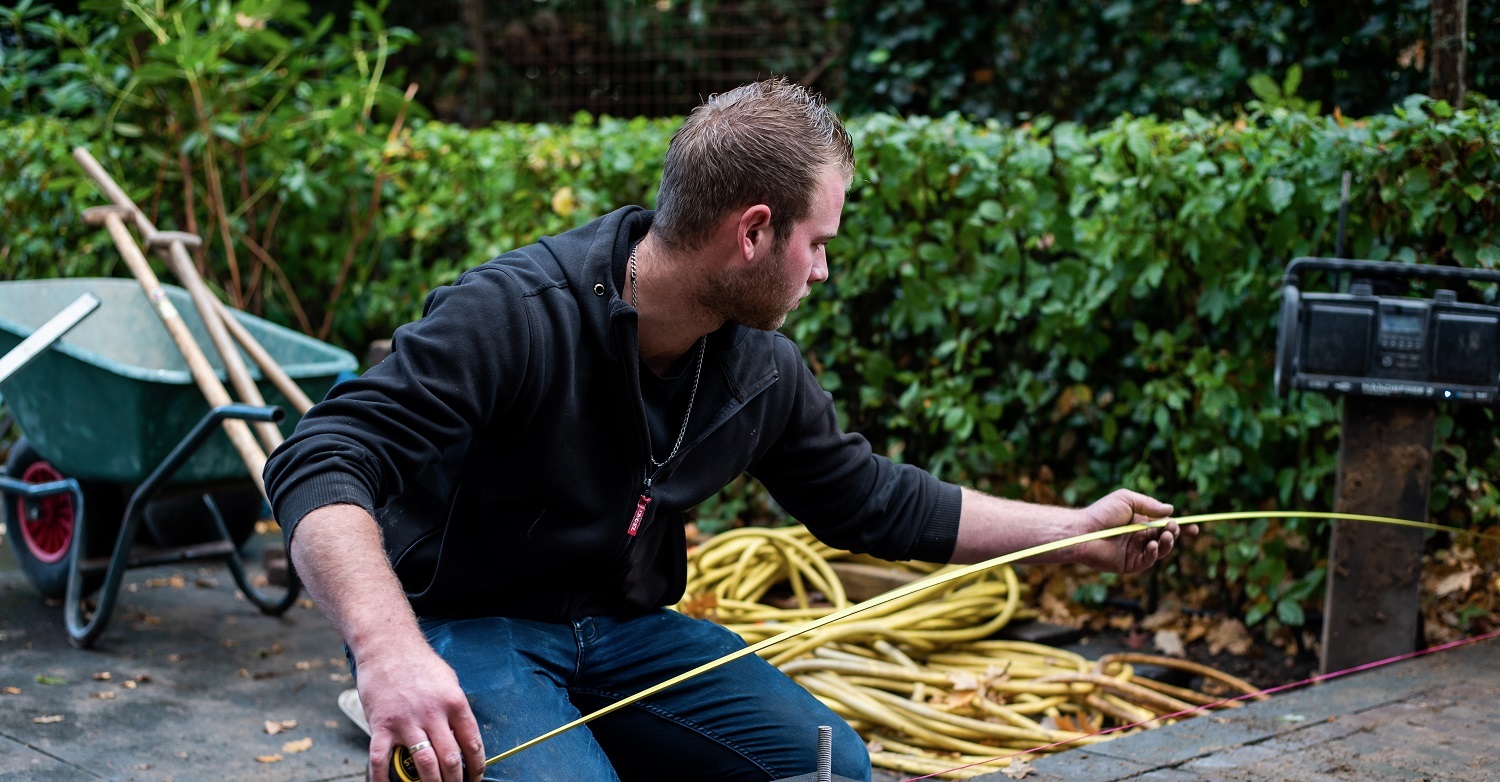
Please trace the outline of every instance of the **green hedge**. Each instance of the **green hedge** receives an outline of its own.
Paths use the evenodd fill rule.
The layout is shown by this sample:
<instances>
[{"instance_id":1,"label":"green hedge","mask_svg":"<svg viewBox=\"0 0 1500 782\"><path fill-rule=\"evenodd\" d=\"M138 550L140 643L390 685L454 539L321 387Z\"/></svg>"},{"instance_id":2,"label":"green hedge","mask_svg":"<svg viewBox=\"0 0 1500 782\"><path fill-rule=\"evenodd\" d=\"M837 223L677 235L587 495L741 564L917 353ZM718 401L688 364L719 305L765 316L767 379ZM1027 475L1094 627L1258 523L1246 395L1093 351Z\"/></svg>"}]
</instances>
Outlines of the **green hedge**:
<instances>
[{"instance_id":1,"label":"green hedge","mask_svg":"<svg viewBox=\"0 0 1500 782\"><path fill-rule=\"evenodd\" d=\"M866 433L880 451L1010 496L1081 504L1121 484L1159 494L1184 512L1331 505L1337 432L1337 403L1318 395L1275 396L1271 384L1279 277L1293 256L1332 254L1342 170L1353 172L1347 243L1350 257L1493 267L1500 261L1500 105L1461 112L1415 96L1393 114L1341 121L1273 109L1237 119L1122 119L1098 129L1044 121L1018 128L961 120L870 116L849 122L860 158L840 237L830 248L831 278L788 324L851 427ZM354 349L417 314L425 291L488 257L627 203L650 203L673 122L579 118L569 126L498 126L476 132L434 123L403 132L402 141L332 170L381 174L381 209L337 313L334 339ZM101 202L75 173L66 149L88 132L58 121L31 119L0 127L0 202L8 225L0 256L5 278L115 272L114 250L78 225L77 210ZM1219 527L1200 556L1182 558L1173 568L1229 586L1225 594L1255 621L1300 625L1304 601L1317 595L1324 536L1318 524L1296 522ZM1432 508L1445 523L1490 523L1496 514L1500 450L1489 409L1457 408L1443 411ZM288 277L315 298L346 248L304 237L301 254L279 260ZM117 144L95 141L96 151L144 204L155 202L154 177L173 173ZM758 494L740 485L703 511L704 524L755 511ZM289 214L302 208L290 192L276 192Z\"/></svg>"}]
</instances>

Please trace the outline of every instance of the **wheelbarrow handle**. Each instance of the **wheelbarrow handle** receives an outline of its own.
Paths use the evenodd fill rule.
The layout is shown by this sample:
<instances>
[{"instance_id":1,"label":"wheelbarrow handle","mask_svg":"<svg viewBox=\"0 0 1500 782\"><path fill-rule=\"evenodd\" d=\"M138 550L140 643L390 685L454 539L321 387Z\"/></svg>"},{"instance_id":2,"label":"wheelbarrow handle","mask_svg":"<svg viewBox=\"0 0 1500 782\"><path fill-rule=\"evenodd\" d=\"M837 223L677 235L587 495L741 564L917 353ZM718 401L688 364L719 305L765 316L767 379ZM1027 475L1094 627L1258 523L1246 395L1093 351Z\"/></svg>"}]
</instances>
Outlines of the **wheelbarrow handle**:
<instances>
[{"instance_id":1,"label":"wheelbarrow handle","mask_svg":"<svg viewBox=\"0 0 1500 782\"><path fill-rule=\"evenodd\" d=\"M91 293L85 293L34 331L31 335L10 351L0 356L0 384L28 364L96 309L101 301Z\"/></svg>"}]
</instances>

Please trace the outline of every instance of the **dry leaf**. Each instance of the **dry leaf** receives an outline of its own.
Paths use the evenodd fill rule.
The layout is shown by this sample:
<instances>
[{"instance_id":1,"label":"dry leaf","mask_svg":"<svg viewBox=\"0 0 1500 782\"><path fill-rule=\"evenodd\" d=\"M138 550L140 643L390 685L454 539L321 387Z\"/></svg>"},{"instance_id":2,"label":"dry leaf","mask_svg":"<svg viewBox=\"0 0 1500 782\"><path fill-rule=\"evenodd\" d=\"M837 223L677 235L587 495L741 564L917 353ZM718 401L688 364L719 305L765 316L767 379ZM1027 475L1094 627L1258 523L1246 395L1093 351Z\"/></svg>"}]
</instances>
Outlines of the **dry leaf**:
<instances>
[{"instance_id":1,"label":"dry leaf","mask_svg":"<svg viewBox=\"0 0 1500 782\"><path fill-rule=\"evenodd\" d=\"M717 602L717 596L711 592L705 592L684 600L680 603L679 610L685 615L693 618L713 620L716 616Z\"/></svg>"},{"instance_id":2,"label":"dry leaf","mask_svg":"<svg viewBox=\"0 0 1500 782\"><path fill-rule=\"evenodd\" d=\"M1001 773L1012 779L1022 779L1034 772L1034 768L1030 764L1025 761L1013 761L1009 766L1001 770Z\"/></svg>"},{"instance_id":3,"label":"dry leaf","mask_svg":"<svg viewBox=\"0 0 1500 782\"><path fill-rule=\"evenodd\" d=\"M1165 655L1172 657L1186 657L1186 652L1184 643L1179 633L1173 630L1160 630L1155 635L1153 641L1155 648Z\"/></svg>"},{"instance_id":4,"label":"dry leaf","mask_svg":"<svg viewBox=\"0 0 1500 782\"><path fill-rule=\"evenodd\" d=\"M294 669L300 671L307 671L312 669L313 663L306 661L299 661L293 664Z\"/></svg>"},{"instance_id":5,"label":"dry leaf","mask_svg":"<svg viewBox=\"0 0 1500 782\"><path fill-rule=\"evenodd\" d=\"M122 681L122 686L127 689L136 689L138 685L135 680L128 680L123 682Z\"/></svg>"},{"instance_id":6,"label":"dry leaf","mask_svg":"<svg viewBox=\"0 0 1500 782\"><path fill-rule=\"evenodd\" d=\"M256 756L256 760L261 763L274 763L283 760L283 756L279 754L274 754L272 755L264 755Z\"/></svg>"},{"instance_id":7,"label":"dry leaf","mask_svg":"<svg viewBox=\"0 0 1500 782\"><path fill-rule=\"evenodd\" d=\"M264 732L270 735L275 735L279 733L293 729L297 726L297 721L293 719L291 720L282 720L278 721L268 720L264 721Z\"/></svg>"},{"instance_id":8,"label":"dry leaf","mask_svg":"<svg viewBox=\"0 0 1500 782\"><path fill-rule=\"evenodd\" d=\"M1438 582L1434 588L1435 594L1440 597L1457 592L1468 592L1472 587L1473 571L1463 570L1448 575Z\"/></svg>"},{"instance_id":9,"label":"dry leaf","mask_svg":"<svg viewBox=\"0 0 1500 782\"><path fill-rule=\"evenodd\" d=\"M110 700L116 698L117 693L110 691L101 691L92 693L92 697L102 700Z\"/></svg>"},{"instance_id":10,"label":"dry leaf","mask_svg":"<svg viewBox=\"0 0 1500 782\"><path fill-rule=\"evenodd\" d=\"M92 678L97 681L108 681L113 677L110 671L104 671L93 674Z\"/></svg>"},{"instance_id":11,"label":"dry leaf","mask_svg":"<svg viewBox=\"0 0 1500 782\"><path fill-rule=\"evenodd\" d=\"M3 693L11 695L18 695L22 694L22 690L20 688L12 686L8 686L3 688Z\"/></svg>"},{"instance_id":12,"label":"dry leaf","mask_svg":"<svg viewBox=\"0 0 1500 782\"><path fill-rule=\"evenodd\" d=\"M1183 616L1180 610L1175 606L1161 608L1141 621L1141 627L1146 630L1155 631L1177 626L1183 621Z\"/></svg>"},{"instance_id":13,"label":"dry leaf","mask_svg":"<svg viewBox=\"0 0 1500 782\"><path fill-rule=\"evenodd\" d=\"M64 718L62 715L49 715L34 718L32 721L37 724L50 724L63 722Z\"/></svg>"},{"instance_id":14,"label":"dry leaf","mask_svg":"<svg viewBox=\"0 0 1500 782\"><path fill-rule=\"evenodd\" d=\"M1232 618L1223 620L1208 634L1207 639L1211 653L1216 655L1226 650L1235 655L1244 655L1254 648L1254 642L1247 629L1241 621Z\"/></svg>"},{"instance_id":15,"label":"dry leaf","mask_svg":"<svg viewBox=\"0 0 1500 782\"><path fill-rule=\"evenodd\" d=\"M970 693L979 689L980 684L977 676L971 672L959 670L957 671L948 671L947 678L952 683L954 691L966 691Z\"/></svg>"},{"instance_id":16,"label":"dry leaf","mask_svg":"<svg viewBox=\"0 0 1500 782\"><path fill-rule=\"evenodd\" d=\"M282 751L289 755L304 752L311 748L313 744L313 740L310 736L301 739L287 742L282 745Z\"/></svg>"}]
</instances>

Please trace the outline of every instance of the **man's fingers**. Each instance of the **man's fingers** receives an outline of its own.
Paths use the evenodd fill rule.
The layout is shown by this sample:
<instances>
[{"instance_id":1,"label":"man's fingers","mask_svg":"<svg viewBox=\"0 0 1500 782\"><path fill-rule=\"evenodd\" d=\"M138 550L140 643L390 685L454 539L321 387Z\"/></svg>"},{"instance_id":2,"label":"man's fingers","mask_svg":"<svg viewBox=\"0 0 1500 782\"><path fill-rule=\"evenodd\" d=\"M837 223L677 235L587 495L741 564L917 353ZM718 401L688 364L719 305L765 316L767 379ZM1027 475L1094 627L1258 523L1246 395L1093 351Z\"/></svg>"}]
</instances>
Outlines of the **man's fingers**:
<instances>
[{"instance_id":1,"label":"man's fingers","mask_svg":"<svg viewBox=\"0 0 1500 782\"><path fill-rule=\"evenodd\" d=\"M455 720L454 735L462 757L462 762L466 768L469 782L480 782L484 769L484 750L481 736L471 710L465 707Z\"/></svg>"},{"instance_id":2,"label":"man's fingers","mask_svg":"<svg viewBox=\"0 0 1500 782\"><path fill-rule=\"evenodd\" d=\"M378 734L372 736L369 754L369 771L368 775L371 782L398 782L390 778L389 768L394 747L389 736Z\"/></svg>"},{"instance_id":3,"label":"man's fingers","mask_svg":"<svg viewBox=\"0 0 1500 782\"><path fill-rule=\"evenodd\" d=\"M420 739L407 744L407 749L416 765L419 775L424 782L448 782L452 778L443 776L443 772L438 758L438 754L429 739Z\"/></svg>"},{"instance_id":4,"label":"man's fingers","mask_svg":"<svg viewBox=\"0 0 1500 782\"><path fill-rule=\"evenodd\" d=\"M431 748L439 766L442 782L464 782L463 764L463 755L451 731L444 729L437 734L440 740L435 740Z\"/></svg>"}]
</instances>

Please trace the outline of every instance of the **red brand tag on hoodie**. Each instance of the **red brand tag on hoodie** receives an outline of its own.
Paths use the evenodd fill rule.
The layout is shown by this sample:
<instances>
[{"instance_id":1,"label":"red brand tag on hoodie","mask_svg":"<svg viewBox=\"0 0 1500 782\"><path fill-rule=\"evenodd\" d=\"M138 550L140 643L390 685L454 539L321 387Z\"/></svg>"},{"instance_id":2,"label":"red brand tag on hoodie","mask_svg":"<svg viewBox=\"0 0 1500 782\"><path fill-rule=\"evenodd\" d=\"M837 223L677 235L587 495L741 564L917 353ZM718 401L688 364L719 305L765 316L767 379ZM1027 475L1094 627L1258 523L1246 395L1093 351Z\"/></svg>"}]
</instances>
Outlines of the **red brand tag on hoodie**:
<instances>
[{"instance_id":1,"label":"red brand tag on hoodie","mask_svg":"<svg viewBox=\"0 0 1500 782\"><path fill-rule=\"evenodd\" d=\"M648 505L652 502L652 498L648 497L643 494L639 499L638 504L633 517L627 531L628 535L635 536L639 529L643 520Z\"/></svg>"}]
</instances>

